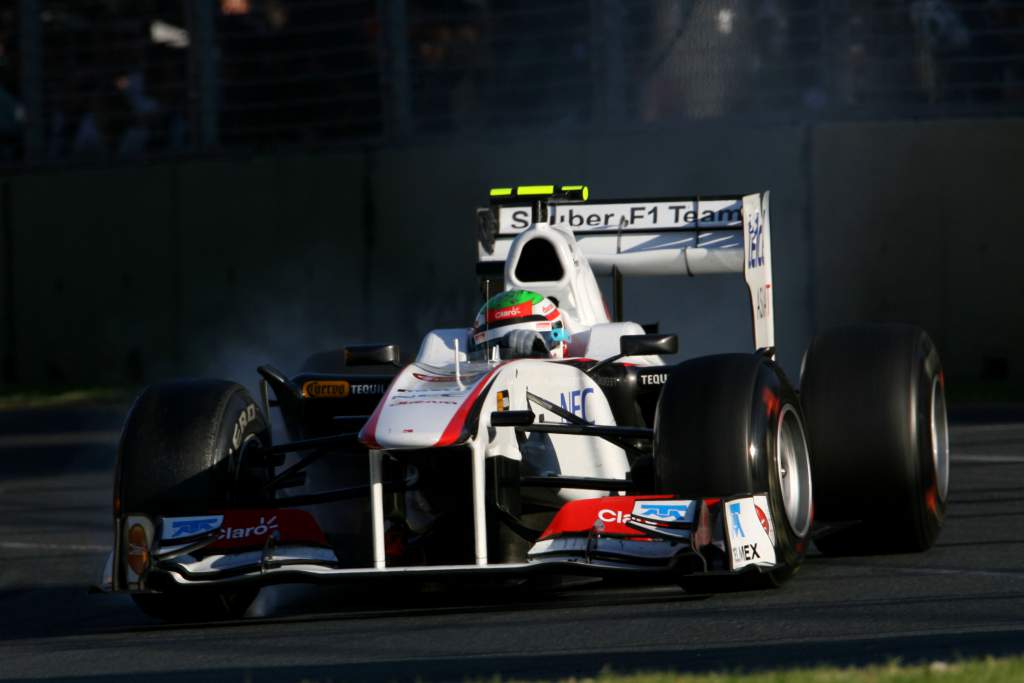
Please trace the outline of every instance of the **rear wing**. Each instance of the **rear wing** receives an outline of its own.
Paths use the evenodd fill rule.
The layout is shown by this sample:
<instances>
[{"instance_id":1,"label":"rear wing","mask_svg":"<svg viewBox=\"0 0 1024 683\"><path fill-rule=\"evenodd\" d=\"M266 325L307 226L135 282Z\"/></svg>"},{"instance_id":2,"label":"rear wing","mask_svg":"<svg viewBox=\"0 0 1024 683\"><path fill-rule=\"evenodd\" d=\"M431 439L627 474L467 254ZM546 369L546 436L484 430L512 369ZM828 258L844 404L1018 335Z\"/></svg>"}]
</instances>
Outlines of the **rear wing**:
<instances>
[{"instance_id":1,"label":"rear wing","mask_svg":"<svg viewBox=\"0 0 1024 683\"><path fill-rule=\"evenodd\" d=\"M774 334L769 206L769 193L747 195L640 200L636 199L584 201L589 192L581 186L570 186L583 189L566 201L566 193L553 192L549 200L531 197L535 188L518 188L492 202L492 206L478 210L478 271L482 273L499 268L508 257L513 240L534 226L538 208L537 200L544 201L546 224L570 231L595 274L635 276L742 273L750 291L755 346L759 349L774 349Z\"/></svg>"}]
</instances>

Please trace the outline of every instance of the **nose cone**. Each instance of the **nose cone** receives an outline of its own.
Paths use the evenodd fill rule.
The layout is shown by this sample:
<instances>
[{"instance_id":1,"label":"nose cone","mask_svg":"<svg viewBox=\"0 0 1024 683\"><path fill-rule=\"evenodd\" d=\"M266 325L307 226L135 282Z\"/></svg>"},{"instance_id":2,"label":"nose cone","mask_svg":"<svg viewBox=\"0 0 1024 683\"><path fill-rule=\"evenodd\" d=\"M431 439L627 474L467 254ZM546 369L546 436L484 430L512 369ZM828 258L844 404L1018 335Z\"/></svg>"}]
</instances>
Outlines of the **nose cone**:
<instances>
[{"instance_id":1,"label":"nose cone","mask_svg":"<svg viewBox=\"0 0 1024 683\"><path fill-rule=\"evenodd\" d=\"M468 439L473 430L469 418L497 369L488 365L463 363L456 374L454 366L441 368L414 364L407 367L400 373L378 405L367 424L360 433L360 439L369 447L393 450L402 449L420 449L456 445Z\"/></svg>"}]
</instances>

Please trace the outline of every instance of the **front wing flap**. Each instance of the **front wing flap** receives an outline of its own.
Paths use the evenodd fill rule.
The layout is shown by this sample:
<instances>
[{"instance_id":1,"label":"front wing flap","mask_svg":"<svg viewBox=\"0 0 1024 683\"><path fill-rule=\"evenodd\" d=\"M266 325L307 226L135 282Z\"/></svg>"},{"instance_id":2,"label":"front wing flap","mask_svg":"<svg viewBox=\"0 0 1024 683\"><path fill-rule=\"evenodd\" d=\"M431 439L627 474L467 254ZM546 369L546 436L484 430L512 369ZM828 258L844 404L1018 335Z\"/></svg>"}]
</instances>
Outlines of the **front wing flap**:
<instances>
[{"instance_id":1,"label":"front wing flap","mask_svg":"<svg viewBox=\"0 0 1024 683\"><path fill-rule=\"evenodd\" d=\"M570 502L564 506L529 552L530 562L566 562L580 564L599 564L612 567L647 567L669 569L682 574L732 572L750 569L769 570L776 566L775 537L766 494L722 499L682 500L666 496L617 496Z\"/></svg>"}]
</instances>

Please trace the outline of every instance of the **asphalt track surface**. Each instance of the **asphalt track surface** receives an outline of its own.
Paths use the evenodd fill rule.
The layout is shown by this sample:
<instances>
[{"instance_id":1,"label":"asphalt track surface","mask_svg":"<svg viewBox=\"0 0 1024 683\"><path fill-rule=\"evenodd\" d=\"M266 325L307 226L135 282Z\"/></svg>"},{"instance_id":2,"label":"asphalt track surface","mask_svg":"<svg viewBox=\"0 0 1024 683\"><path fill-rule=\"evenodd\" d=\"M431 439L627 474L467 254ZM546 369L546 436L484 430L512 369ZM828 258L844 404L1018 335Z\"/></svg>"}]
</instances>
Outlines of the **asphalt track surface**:
<instances>
[{"instance_id":1,"label":"asphalt track surface","mask_svg":"<svg viewBox=\"0 0 1024 683\"><path fill-rule=\"evenodd\" d=\"M489 679L496 674L523 679L596 674L601 671L762 669L817 663L856 664L900 658L906 661L950 660L959 656L1024 654L1024 411L978 411L954 423L949 515L937 547L924 554L827 559L813 552L796 578L781 590L688 596L676 587L579 586L539 592L460 586L419 594L386 588L312 589L302 587L264 591L246 620L212 625L162 625L140 614L127 597L89 593L88 586L97 579L110 539L110 488L120 408L0 413L0 680L131 681L245 681L442 680Z\"/></svg>"}]
</instances>

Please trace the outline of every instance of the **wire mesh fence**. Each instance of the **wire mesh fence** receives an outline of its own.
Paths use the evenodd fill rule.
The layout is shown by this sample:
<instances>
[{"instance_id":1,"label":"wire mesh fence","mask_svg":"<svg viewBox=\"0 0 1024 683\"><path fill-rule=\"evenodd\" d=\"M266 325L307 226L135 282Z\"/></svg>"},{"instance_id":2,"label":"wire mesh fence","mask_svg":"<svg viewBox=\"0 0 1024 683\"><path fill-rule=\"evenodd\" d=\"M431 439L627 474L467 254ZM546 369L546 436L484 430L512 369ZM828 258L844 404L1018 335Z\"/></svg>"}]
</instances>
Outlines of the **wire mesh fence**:
<instances>
[{"instance_id":1,"label":"wire mesh fence","mask_svg":"<svg viewBox=\"0 0 1024 683\"><path fill-rule=\"evenodd\" d=\"M9 164L128 159L246 149L368 144L430 136L500 133L517 129L615 130L709 119L779 120L1024 114L1024 0L551 0L541 3L516 0L8 0L0 3L0 159Z\"/></svg>"}]
</instances>

